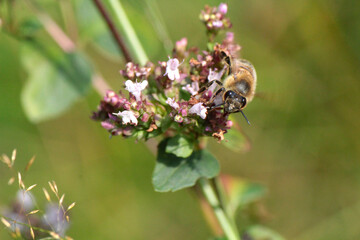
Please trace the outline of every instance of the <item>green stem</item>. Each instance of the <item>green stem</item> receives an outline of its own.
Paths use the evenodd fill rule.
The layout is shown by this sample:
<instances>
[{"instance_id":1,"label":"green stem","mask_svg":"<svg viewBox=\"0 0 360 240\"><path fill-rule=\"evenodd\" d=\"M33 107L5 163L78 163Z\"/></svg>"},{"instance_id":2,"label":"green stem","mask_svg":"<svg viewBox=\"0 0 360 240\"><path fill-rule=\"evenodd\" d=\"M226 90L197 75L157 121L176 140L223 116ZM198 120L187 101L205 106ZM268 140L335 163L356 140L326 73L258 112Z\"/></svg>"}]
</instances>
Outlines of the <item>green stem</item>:
<instances>
[{"instance_id":1,"label":"green stem","mask_svg":"<svg viewBox=\"0 0 360 240\"><path fill-rule=\"evenodd\" d=\"M237 231L233 226L229 219L226 215L223 209L221 208L220 203L212 187L207 179L203 178L202 177L199 181L200 186L206 198L213 210L215 215L217 218L228 240L241 240L241 239Z\"/></svg>"},{"instance_id":2,"label":"green stem","mask_svg":"<svg viewBox=\"0 0 360 240\"><path fill-rule=\"evenodd\" d=\"M120 25L124 32L124 36L125 36L129 45L137 60L141 65L145 65L148 60L148 58L130 22L124 10L120 1L121 0L107 0L107 2L114 14L118 24Z\"/></svg>"},{"instance_id":3,"label":"green stem","mask_svg":"<svg viewBox=\"0 0 360 240\"><path fill-rule=\"evenodd\" d=\"M229 206L229 200L225 192L225 190L223 184L222 184L219 176L218 176L214 178L214 183L215 189L219 196L220 203L221 203L224 210L226 214L234 229L236 229L237 228L234 216L231 212Z\"/></svg>"}]
</instances>

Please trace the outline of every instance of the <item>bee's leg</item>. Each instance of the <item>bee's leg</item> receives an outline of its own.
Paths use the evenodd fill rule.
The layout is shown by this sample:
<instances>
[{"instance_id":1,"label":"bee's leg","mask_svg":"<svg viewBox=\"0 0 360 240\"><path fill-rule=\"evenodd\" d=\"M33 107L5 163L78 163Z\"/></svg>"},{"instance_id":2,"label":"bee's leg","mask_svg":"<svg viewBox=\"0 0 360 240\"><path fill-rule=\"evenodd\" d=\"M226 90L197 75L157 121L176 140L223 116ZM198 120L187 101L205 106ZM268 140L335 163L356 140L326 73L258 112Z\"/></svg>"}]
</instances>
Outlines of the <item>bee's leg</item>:
<instances>
[{"instance_id":1,"label":"bee's leg","mask_svg":"<svg viewBox=\"0 0 360 240\"><path fill-rule=\"evenodd\" d=\"M207 84L200 89L199 90L197 94L195 95L198 95L202 93L208 89L209 89L209 88L214 82L218 84L219 86L223 86L222 82L218 80L214 80L209 82Z\"/></svg>"},{"instance_id":2,"label":"bee's leg","mask_svg":"<svg viewBox=\"0 0 360 240\"><path fill-rule=\"evenodd\" d=\"M221 52L221 56L225 62L228 66L227 75L230 75L231 73L231 61L229 56L223 51Z\"/></svg>"}]
</instances>

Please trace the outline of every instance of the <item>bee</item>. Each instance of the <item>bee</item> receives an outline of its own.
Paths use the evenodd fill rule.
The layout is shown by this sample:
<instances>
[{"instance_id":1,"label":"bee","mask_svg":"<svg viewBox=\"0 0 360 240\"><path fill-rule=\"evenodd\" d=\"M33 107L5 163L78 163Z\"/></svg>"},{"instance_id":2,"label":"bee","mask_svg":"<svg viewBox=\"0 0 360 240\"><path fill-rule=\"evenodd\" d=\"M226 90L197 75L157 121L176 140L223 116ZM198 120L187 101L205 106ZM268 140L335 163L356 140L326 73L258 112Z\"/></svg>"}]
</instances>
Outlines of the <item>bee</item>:
<instances>
[{"instance_id":1,"label":"bee","mask_svg":"<svg viewBox=\"0 0 360 240\"><path fill-rule=\"evenodd\" d=\"M255 94L257 78L256 72L254 66L248 61L244 59L240 59L234 58L228 54L221 50L221 56L226 64L228 71L228 75L223 82L216 80L207 83L207 85L200 89L198 93L201 93L209 88L212 84L217 83L220 88L214 93L209 101L203 104L210 110L217 108L223 107L224 114L228 114L232 113L241 112L245 119L250 124L248 120L242 110L246 107L249 102L251 102Z\"/></svg>"}]
</instances>

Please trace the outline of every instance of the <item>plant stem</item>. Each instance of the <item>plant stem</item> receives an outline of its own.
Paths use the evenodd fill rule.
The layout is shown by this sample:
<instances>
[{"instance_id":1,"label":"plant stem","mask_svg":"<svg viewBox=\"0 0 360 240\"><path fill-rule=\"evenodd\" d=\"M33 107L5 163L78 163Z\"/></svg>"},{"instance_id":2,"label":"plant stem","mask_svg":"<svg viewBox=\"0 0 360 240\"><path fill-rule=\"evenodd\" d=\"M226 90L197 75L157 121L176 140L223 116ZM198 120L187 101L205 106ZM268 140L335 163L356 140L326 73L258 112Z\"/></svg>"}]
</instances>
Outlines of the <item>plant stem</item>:
<instances>
[{"instance_id":1,"label":"plant stem","mask_svg":"<svg viewBox=\"0 0 360 240\"><path fill-rule=\"evenodd\" d=\"M130 22L121 4L120 0L107 0L108 3L114 13L117 20L117 23L120 25L124 32L124 36L126 37L127 41L135 56L137 60L141 65L145 65L148 60L148 58Z\"/></svg>"},{"instance_id":2,"label":"plant stem","mask_svg":"<svg viewBox=\"0 0 360 240\"><path fill-rule=\"evenodd\" d=\"M213 210L225 234L229 240L241 240L241 239L237 231L233 226L229 219L226 215L223 209L221 208L220 203L212 187L207 179L203 178L202 177L199 181L200 187L201 187L206 198Z\"/></svg>"},{"instance_id":3,"label":"plant stem","mask_svg":"<svg viewBox=\"0 0 360 240\"><path fill-rule=\"evenodd\" d=\"M124 56L126 62L132 62L132 59L130 54L125 44L123 39L117 30L115 25L112 20L105 8L101 0L93 0L95 4L105 21L113 37Z\"/></svg>"}]
</instances>

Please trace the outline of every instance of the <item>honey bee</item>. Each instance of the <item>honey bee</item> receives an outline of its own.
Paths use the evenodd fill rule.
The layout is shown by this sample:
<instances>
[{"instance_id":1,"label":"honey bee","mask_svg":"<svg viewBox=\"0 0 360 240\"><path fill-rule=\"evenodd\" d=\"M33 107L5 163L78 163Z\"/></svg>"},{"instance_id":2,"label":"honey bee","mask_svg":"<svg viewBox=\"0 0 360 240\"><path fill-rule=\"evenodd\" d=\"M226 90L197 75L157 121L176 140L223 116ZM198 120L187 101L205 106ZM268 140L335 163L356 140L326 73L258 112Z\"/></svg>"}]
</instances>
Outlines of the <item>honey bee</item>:
<instances>
[{"instance_id":1,"label":"honey bee","mask_svg":"<svg viewBox=\"0 0 360 240\"><path fill-rule=\"evenodd\" d=\"M244 59L240 59L234 58L223 51L221 51L221 55L228 68L228 75L223 82L216 80L210 82L205 86L199 90L199 94L200 93L208 89L213 83L217 83L220 88L214 93L209 101L203 104L210 110L217 108L222 107L225 114L228 113L232 113L241 112L245 119L250 124L248 120L242 110L246 107L249 102L251 102L255 94L257 78L256 72L254 66L248 61Z\"/></svg>"}]
</instances>

